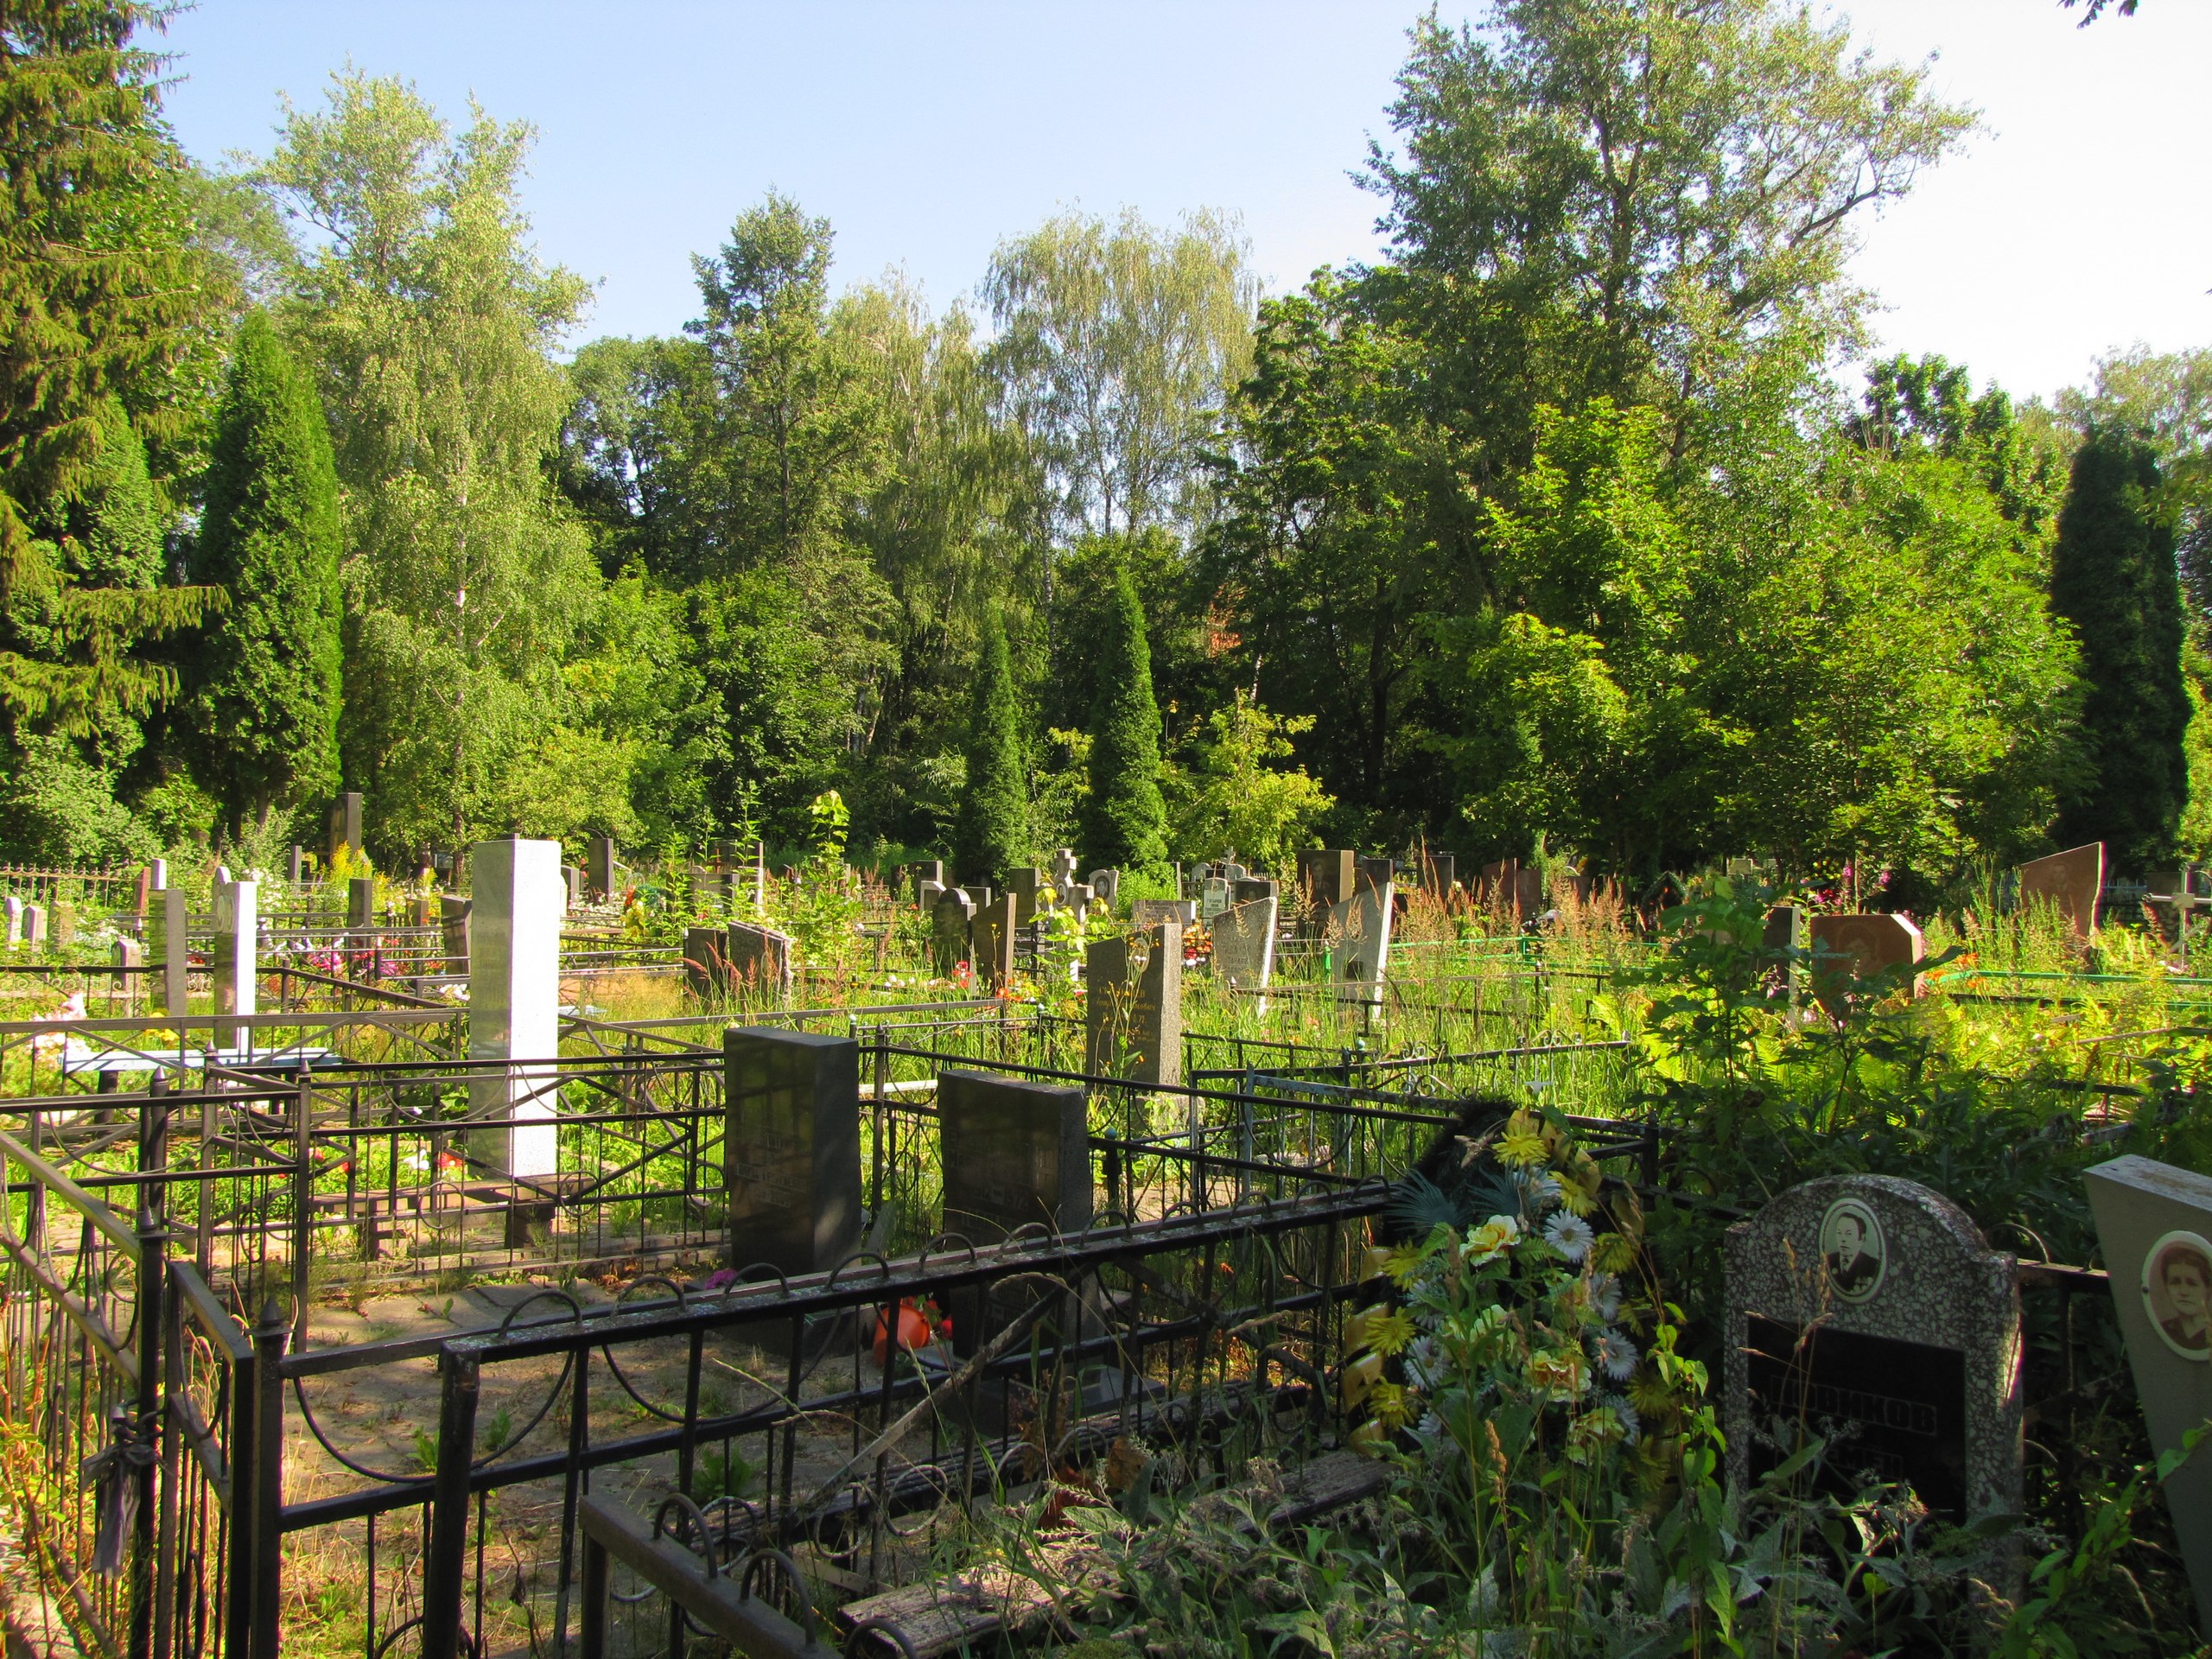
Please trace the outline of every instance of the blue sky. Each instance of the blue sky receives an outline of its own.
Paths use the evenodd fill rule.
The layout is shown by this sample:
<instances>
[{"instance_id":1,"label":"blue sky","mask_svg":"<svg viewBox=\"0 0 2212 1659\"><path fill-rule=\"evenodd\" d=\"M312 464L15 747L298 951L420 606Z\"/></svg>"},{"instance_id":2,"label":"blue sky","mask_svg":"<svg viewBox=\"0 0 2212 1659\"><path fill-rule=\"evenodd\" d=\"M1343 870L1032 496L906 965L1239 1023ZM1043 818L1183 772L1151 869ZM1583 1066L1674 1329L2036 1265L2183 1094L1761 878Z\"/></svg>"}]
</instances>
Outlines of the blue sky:
<instances>
[{"instance_id":1,"label":"blue sky","mask_svg":"<svg viewBox=\"0 0 2212 1659\"><path fill-rule=\"evenodd\" d=\"M206 161L270 144L282 92L311 102L341 63L407 77L452 117L474 96L498 118L528 119L540 133L526 199L543 252L600 284L588 334L672 332L696 309L688 256L716 245L735 213L772 185L834 222L841 282L902 266L940 306L973 287L995 244L1068 206L1109 213L1128 204L1163 222L1198 207L1238 213L1269 287L1294 287L1316 265L1371 255L1376 200L1351 182L1371 135L1381 138L1412 6L1271 0L1001 4L641 0L614 7L556 0L201 0L168 31L177 76L168 106L186 147ZM2212 226L2196 111L2212 50L2212 6L2201 0L2145 0L2142 14L2081 29L2050 0L1863 0L1847 8L1857 33L1885 55L1917 60L1935 51L1939 88L1985 111L1986 131L1871 231L1859 274L1888 304L1879 326L1895 348L1942 352L2023 395L2046 394L2086 376L2097 353L2139 340L2164 350L2212 344Z\"/></svg>"}]
</instances>

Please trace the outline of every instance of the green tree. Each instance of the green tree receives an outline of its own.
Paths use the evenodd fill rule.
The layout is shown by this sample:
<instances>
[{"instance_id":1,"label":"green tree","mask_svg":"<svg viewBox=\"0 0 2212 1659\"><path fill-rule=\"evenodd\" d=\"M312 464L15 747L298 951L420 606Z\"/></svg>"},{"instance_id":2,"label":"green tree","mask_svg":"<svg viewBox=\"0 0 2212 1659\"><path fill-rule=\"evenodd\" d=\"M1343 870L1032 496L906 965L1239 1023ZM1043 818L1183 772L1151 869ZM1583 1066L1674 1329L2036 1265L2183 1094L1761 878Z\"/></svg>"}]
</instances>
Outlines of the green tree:
<instances>
[{"instance_id":1,"label":"green tree","mask_svg":"<svg viewBox=\"0 0 2212 1659\"><path fill-rule=\"evenodd\" d=\"M391 854L488 833L573 833L628 826L629 749L577 720L577 700L563 669L604 594L585 533L550 484L571 384L550 355L578 316L588 290L574 274L538 263L516 201L530 130L497 123L479 109L456 133L406 84L348 73L334 79L323 111L288 110L282 142L257 175L274 199L319 235L292 252L282 271L281 321L320 385L344 493L346 611L341 754L346 781L368 791L373 841Z\"/></svg>"},{"instance_id":2,"label":"green tree","mask_svg":"<svg viewBox=\"0 0 2212 1659\"><path fill-rule=\"evenodd\" d=\"M341 667L340 535L336 481L328 435L318 397L264 315L257 311L244 324L215 428L196 563L200 575L229 593L230 607L206 639L194 711L201 741L201 775L220 799L234 827L264 823L277 804L307 802L335 789Z\"/></svg>"},{"instance_id":3,"label":"green tree","mask_svg":"<svg viewBox=\"0 0 2212 1659\"><path fill-rule=\"evenodd\" d=\"M1136 874L1157 874L1166 861L1166 817L1161 791L1161 721L1154 697L1142 607L1127 570L1115 572L1112 601L1104 615L1091 733L1090 789L1083 810L1082 836L1086 858Z\"/></svg>"},{"instance_id":4,"label":"green tree","mask_svg":"<svg viewBox=\"0 0 2212 1659\"><path fill-rule=\"evenodd\" d=\"M190 168L160 118L160 60L130 41L159 12L124 0L28 0L0 15L0 599L9 620L0 646L0 700L19 722L80 736L165 702L178 686L174 667L132 650L137 643L197 624L220 598L207 589L159 587L157 569L121 569L78 534L86 516L115 519L88 498L146 482L145 437L175 433L196 414L179 391L197 383L187 370L203 346L215 281L192 238Z\"/></svg>"},{"instance_id":5,"label":"green tree","mask_svg":"<svg viewBox=\"0 0 2212 1659\"><path fill-rule=\"evenodd\" d=\"M1026 746L1021 741L1020 711L1002 621L995 611L986 620L975 683L966 756L967 767L951 849L957 872L965 878L997 882L1029 857Z\"/></svg>"},{"instance_id":6,"label":"green tree","mask_svg":"<svg viewBox=\"0 0 2212 1659\"><path fill-rule=\"evenodd\" d=\"M2080 641L2085 694L2082 718L2084 777L2063 804L2059 835L2069 844L2101 839L2120 868L2139 871L2172 854L2187 798L2186 737L2190 709L2182 675L2183 624L2171 521L2160 508L2160 473L2150 442L2126 428L2095 427L2075 455L2053 557L2050 596L2052 609L2072 623Z\"/></svg>"}]
</instances>

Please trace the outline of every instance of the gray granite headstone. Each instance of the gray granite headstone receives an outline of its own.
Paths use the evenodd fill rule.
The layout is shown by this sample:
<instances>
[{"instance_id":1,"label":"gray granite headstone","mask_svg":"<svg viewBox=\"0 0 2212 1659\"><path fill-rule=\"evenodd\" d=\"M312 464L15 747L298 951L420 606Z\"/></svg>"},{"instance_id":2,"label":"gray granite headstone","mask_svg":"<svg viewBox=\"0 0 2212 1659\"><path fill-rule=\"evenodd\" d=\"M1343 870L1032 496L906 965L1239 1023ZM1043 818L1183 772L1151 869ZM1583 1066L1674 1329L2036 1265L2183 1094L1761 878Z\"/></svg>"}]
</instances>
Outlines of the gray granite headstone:
<instances>
[{"instance_id":1,"label":"gray granite headstone","mask_svg":"<svg viewBox=\"0 0 2212 1659\"><path fill-rule=\"evenodd\" d=\"M1331 907L1327 913L1324 938L1331 956L1332 976L1338 988L1338 1001L1379 1007L1386 979L1393 921L1393 889L1387 880L1378 887L1362 880L1351 897Z\"/></svg>"},{"instance_id":2,"label":"gray granite headstone","mask_svg":"<svg viewBox=\"0 0 2212 1659\"><path fill-rule=\"evenodd\" d=\"M728 927L724 950L733 985L741 993L784 996L790 991L795 976L791 937L775 930L743 923L734 923Z\"/></svg>"},{"instance_id":3,"label":"gray granite headstone","mask_svg":"<svg viewBox=\"0 0 2212 1659\"><path fill-rule=\"evenodd\" d=\"M22 907L21 921L22 943L29 947L36 948L43 946L47 942L48 912L44 906L30 902Z\"/></svg>"},{"instance_id":4,"label":"gray granite headstone","mask_svg":"<svg viewBox=\"0 0 2212 1659\"><path fill-rule=\"evenodd\" d=\"M161 966L162 1011L179 1014L188 1013L189 961L188 915L186 893L181 887L160 888L153 896L153 912L149 918L149 945Z\"/></svg>"},{"instance_id":5,"label":"gray granite headstone","mask_svg":"<svg viewBox=\"0 0 2212 1659\"><path fill-rule=\"evenodd\" d=\"M349 879L347 924L349 928L364 929L374 925L376 880L372 877L356 877Z\"/></svg>"},{"instance_id":6,"label":"gray granite headstone","mask_svg":"<svg viewBox=\"0 0 2212 1659\"><path fill-rule=\"evenodd\" d=\"M1004 988L1012 979L1014 969L1018 899L1010 892L984 907L975 917L971 929L972 963L978 987L994 993Z\"/></svg>"},{"instance_id":7,"label":"gray granite headstone","mask_svg":"<svg viewBox=\"0 0 2212 1659\"><path fill-rule=\"evenodd\" d=\"M1140 930L1171 923L1181 928L1194 927L1198 920L1198 901L1189 899L1135 899L1131 906L1132 925Z\"/></svg>"},{"instance_id":8,"label":"gray granite headstone","mask_svg":"<svg viewBox=\"0 0 2212 1659\"><path fill-rule=\"evenodd\" d=\"M1731 1483L1740 1491L1792 1450L1799 1430L1829 1439L1825 1465L1838 1491L1855 1491L1866 1477L1910 1483L1929 1507L1961 1522L1994 1511L2018 1514L2022 1503L2022 1348L2017 1264L2012 1255L1991 1249L1975 1224L1947 1198L1923 1185L1891 1176L1828 1177L1784 1191L1755 1217L1730 1228L1725 1246L1729 1313L1726 1405Z\"/></svg>"},{"instance_id":9,"label":"gray granite headstone","mask_svg":"<svg viewBox=\"0 0 2212 1659\"><path fill-rule=\"evenodd\" d=\"M970 931L976 906L964 893L954 889L940 893L931 909L933 973L939 978L952 978L958 971L961 964L971 961Z\"/></svg>"},{"instance_id":10,"label":"gray granite headstone","mask_svg":"<svg viewBox=\"0 0 2212 1659\"><path fill-rule=\"evenodd\" d=\"M1801 906L1786 905L1772 907L1766 915L1763 931L1762 950L1780 958L1770 971L1770 982L1795 1005L1800 991L1801 963L1796 956L1783 953L1802 953L1808 947L1808 912Z\"/></svg>"},{"instance_id":11,"label":"gray granite headstone","mask_svg":"<svg viewBox=\"0 0 2212 1659\"><path fill-rule=\"evenodd\" d=\"M563 874L566 893L566 904L569 910L573 911L580 907L583 902L584 883L584 872L581 867L575 865L563 865Z\"/></svg>"},{"instance_id":12,"label":"gray granite headstone","mask_svg":"<svg viewBox=\"0 0 2212 1659\"><path fill-rule=\"evenodd\" d=\"M944 1230L962 1234L979 1245L997 1242L1019 1228L1036 1223L1063 1234L1082 1230L1091 1222L1093 1192L1085 1091L1078 1087L1055 1085L956 1069L939 1074L938 1096L944 1176Z\"/></svg>"},{"instance_id":13,"label":"gray granite headstone","mask_svg":"<svg viewBox=\"0 0 2212 1659\"><path fill-rule=\"evenodd\" d=\"M916 883L916 894L918 908L925 915L931 912L938 899L946 890L942 881L931 878L923 878Z\"/></svg>"},{"instance_id":14,"label":"gray granite headstone","mask_svg":"<svg viewBox=\"0 0 2212 1659\"><path fill-rule=\"evenodd\" d=\"M1118 1077L1170 1089L1182 1083L1182 931L1179 924L1168 922L1090 944L1085 956L1086 1073Z\"/></svg>"},{"instance_id":15,"label":"gray granite headstone","mask_svg":"<svg viewBox=\"0 0 2212 1659\"><path fill-rule=\"evenodd\" d=\"M1456 855L1451 853L1428 850L1423 853L1421 862L1422 885L1439 898L1447 897L1456 886Z\"/></svg>"},{"instance_id":16,"label":"gray granite headstone","mask_svg":"<svg viewBox=\"0 0 2212 1659\"><path fill-rule=\"evenodd\" d=\"M2180 1448L2184 1435L2212 1417L2212 1178L2133 1154L2092 1167L2086 1179L2116 1311L2152 1444L2161 1453ZM2212 1446L2196 1451L2162 1485L2204 1629L2212 1630Z\"/></svg>"},{"instance_id":17,"label":"gray granite headstone","mask_svg":"<svg viewBox=\"0 0 2212 1659\"><path fill-rule=\"evenodd\" d=\"M146 958L145 946L139 939L124 937L118 938L114 946L114 962L117 968L126 970L143 969ZM116 976L114 981L121 1001L125 1007L137 1007L145 996L145 976L142 972L125 971Z\"/></svg>"},{"instance_id":18,"label":"gray granite headstone","mask_svg":"<svg viewBox=\"0 0 2212 1659\"><path fill-rule=\"evenodd\" d=\"M22 943L24 903L19 896L10 894L0 899L0 915L5 915L5 944L11 950Z\"/></svg>"},{"instance_id":19,"label":"gray granite headstone","mask_svg":"<svg viewBox=\"0 0 2212 1659\"><path fill-rule=\"evenodd\" d=\"M1217 980L1246 991L1265 990L1271 981L1279 900L1271 895L1243 901L1226 908L1215 918L1212 928L1212 970Z\"/></svg>"},{"instance_id":20,"label":"gray granite headstone","mask_svg":"<svg viewBox=\"0 0 2212 1659\"><path fill-rule=\"evenodd\" d=\"M687 987L695 995L702 998L728 995L729 976L726 950L727 930L711 926L691 926L685 929L683 949L683 964Z\"/></svg>"},{"instance_id":21,"label":"gray granite headstone","mask_svg":"<svg viewBox=\"0 0 2212 1659\"><path fill-rule=\"evenodd\" d=\"M858 1045L853 1039L760 1027L731 1027L725 1031L726 1102L725 1153L730 1235L729 1262L735 1268L766 1262L788 1274L836 1268L858 1247L861 1227Z\"/></svg>"},{"instance_id":22,"label":"gray granite headstone","mask_svg":"<svg viewBox=\"0 0 2212 1659\"><path fill-rule=\"evenodd\" d=\"M959 888L978 912L991 903L995 892L988 885L978 883L968 883Z\"/></svg>"},{"instance_id":23,"label":"gray granite headstone","mask_svg":"<svg viewBox=\"0 0 2212 1659\"><path fill-rule=\"evenodd\" d=\"M1118 869L1103 867L1090 873L1087 880L1099 901L1110 908L1117 902L1121 874Z\"/></svg>"},{"instance_id":24,"label":"gray granite headstone","mask_svg":"<svg viewBox=\"0 0 2212 1659\"><path fill-rule=\"evenodd\" d=\"M287 858L287 882L295 888L302 883L304 868L304 850L300 845L295 844L289 849Z\"/></svg>"},{"instance_id":25,"label":"gray granite headstone","mask_svg":"<svg viewBox=\"0 0 2212 1659\"><path fill-rule=\"evenodd\" d=\"M926 912L933 903L931 891L943 892L946 882L945 868L943 861L925 861L912 867L918 906Z\"/></svg>"}]
</instances>

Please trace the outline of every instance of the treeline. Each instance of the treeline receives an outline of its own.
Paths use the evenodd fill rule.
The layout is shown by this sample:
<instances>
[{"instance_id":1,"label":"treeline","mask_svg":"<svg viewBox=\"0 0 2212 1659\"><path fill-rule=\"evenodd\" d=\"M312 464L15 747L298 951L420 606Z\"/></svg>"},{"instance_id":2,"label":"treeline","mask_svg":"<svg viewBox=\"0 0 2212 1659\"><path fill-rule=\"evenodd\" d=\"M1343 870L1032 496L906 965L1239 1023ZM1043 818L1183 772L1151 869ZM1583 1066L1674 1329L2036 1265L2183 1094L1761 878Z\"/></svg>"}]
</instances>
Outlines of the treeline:
<instances>
[{"instance_id":1,"label":"treeline","mask_svg":"<svg viewBox=\"0 0 2212 1659\"><path fill-rule=\"evenodd\" d=\"M772 194L695 262L699 314L677 336L569 345L586 316L588 284L537 257L517 197L530 134L479 112L453 128L403 83L340 74L321 106L289 110L270 156L220 178L195 170L167 135L132 9L50 0L0 25L14 155L0 271L22 311L0 353L7 749L0 839L14 857L105 858L209 838L264 863L340 785L365 791L372 850L388 865L485 834L591 835L676 854L726 837L800 842L838 791L858 849L947 849L980 874L1065 842L1135 872L1228 852L1273 865L1305 843L1574 859L1637 880L1737 852L1902 894L2063 842L2102 837L2133 868L2212 843L2202 690L2212 354L2120 356L2057 409L2022 408L1941 359L1863 363L1869 302L1845 269L1865 222L1969 130L1969 116L1778 3L1501 0L1475 31L1416 23L1385 149L1368 158L1390 255L1261 300L1233 221L1058 219L999 248L973 301L938 312L896 276L832 292L830 226Z\"/></svg>"}]
</instances>

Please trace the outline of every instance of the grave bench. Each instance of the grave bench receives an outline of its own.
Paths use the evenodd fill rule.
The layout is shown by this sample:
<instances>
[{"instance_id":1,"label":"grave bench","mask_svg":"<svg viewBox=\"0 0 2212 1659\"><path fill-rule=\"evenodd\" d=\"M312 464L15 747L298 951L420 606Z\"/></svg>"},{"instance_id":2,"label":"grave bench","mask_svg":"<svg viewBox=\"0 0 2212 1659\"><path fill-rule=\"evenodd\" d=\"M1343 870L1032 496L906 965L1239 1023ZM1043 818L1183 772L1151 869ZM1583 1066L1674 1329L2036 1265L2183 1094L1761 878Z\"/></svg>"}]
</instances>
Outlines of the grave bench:
<instances>
[{"instance_id":1,"label":"grave bench","mask_svg":"<svg viewBox=\"0 0 2212 1659\"><path fill-rule=\"evenodd\" d=\"M894 1627L917 1659L934 1659L994 1636L1018 1637L1042 1627L1055 1616L1056 1599L1037 1579L1046 1576L1063 1587L1060 1600L1092 1600L1107 1592L1105 1554L1095 1546L1078 1538L1044 1543L1034 1575L1000 1564L983 1565L848 1603L836 1616L849 1631L867 1623ZM1384 1491L1389 1479L1388 1465L1356 1451L1341 1450L1323 1454L1287 1472L1266 1521L1270 1527L1299 1526ZM896 1653L898 1644L887 1639L875 1643L874 1652ZM1223 1494L1199 1502L1224 1504Z\"/></svg>"}]
</instances>

